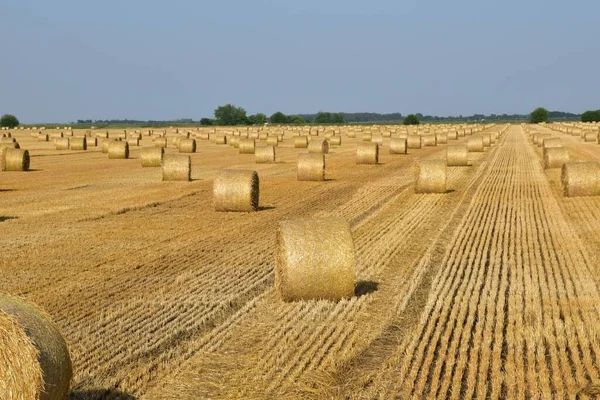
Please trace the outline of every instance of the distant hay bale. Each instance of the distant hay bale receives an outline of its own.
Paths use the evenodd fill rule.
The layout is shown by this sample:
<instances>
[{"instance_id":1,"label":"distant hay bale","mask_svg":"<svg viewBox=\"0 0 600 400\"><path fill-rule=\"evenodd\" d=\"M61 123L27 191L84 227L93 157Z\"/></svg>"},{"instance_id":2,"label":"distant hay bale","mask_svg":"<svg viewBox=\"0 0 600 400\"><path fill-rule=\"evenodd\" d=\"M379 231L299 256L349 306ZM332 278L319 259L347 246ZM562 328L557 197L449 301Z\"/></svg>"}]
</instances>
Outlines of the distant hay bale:
<instances>
[{"instance_id":1,"label":"distant hay bale","mask_svg":"<svg viewBox=\"0 0 600 400\"><path fill-rule=\"evenodd\" d=\"M109 136L108 132L96 132L95 135L97 138L105 139L109 137Z\"/></svg>"},{"instance_id":2,"label":"distant hay bale","mask_svg":"<svg viewBox=\"0 0 600 400\"><path fill-rule=\"evenodd\" d=\"M308 152L311 153L315 153L328 154L329 152L329 142L326 140L318 139L314 139L309 143L308 148Z\"/></svg>"},{"instance_id":3,"label":"distant hay bale","mask_svg":"<svg viewBox=\"0 0 600 400\"><path fill-rule=\"evenodd\" d=\"M266 141L268 138L268 133L266 132L261 132L260 134L259 132L259 136L258 139L262 141Z\"/></svg>"},{"instance_id":4,"label":"distant hay bale","mask_svg":"<svg viewBox=\"0 0 600 400\"><path fill-rule=\"evenodd\" d=\"M369 141L369 143L372 139L372 134L369 132L364 132L362 135L362 141Z\"/></svg>"},{"instance_id":5,"label":"distant hay bale","mask_svg":"<svg viewBox=\"0 0 600 400\"><path fill-rule=\"evenodd\" d=\"M597 142L598 140L598 132L586 132L585 134L584 141L587 142Z\"/></svg>"},{"instance_id":6,"label":"distant hay bale","mask_svg":"<svg viewBox=\"0 0 600 400\"><path fill-rule=\"evenodd\" d=\"M241 140L239 136L232 136L231 138L230 136L229 142L230 146L234 147L235 148L239 148L239 141Z\"/></svg>"},{"instance_id":7,"label":"distant hay bale","mask_svg":"<svg viewBox=\"0 0 600 400\"><path fill-rule=\"evenodd\" d=\"M436 136L436 140L437 144L447 144L448 138L448 134L446 133L437 133Z\"/></svg>"},{"instance_id":8,"label":"distant hay bale","mask_svg":"<svg viewBox=\"0 0 600 400\"><path fill-rule=\"evenodd\" d=\"M179 143L182 138L178 136L170 138L169 137L168 143L171 144L172 147L179 148Z\"/></svg>"},{"instance_id":9,"label":"distant hay bale","mask_svg":"<svg viewBox=\"0 0 600 400\"><path fill-rule=\"evenodd\" d=\"M484 144L483 137L481 136L472 136L467 138L467 146L468 152L484 152Z\"/></svg>"},{"instance_id":10,"label":"distant hay bale","mask_svg":"<svg viewBox=\"0 0 600 400\"><path fill-rule=\"evenodd\" d=\"M447 139L450 140L457 140L458 138L458 132L456 130L452 130L447 133Z\"/></svg>"},{"instance_id":11,"label":"distant hay bale","mask_svg":"<svg viewBox=\"0 0 600 400\"><path fill-rule=\"evenodd\" d=\"M408 139L408 132L404 131L403 132L399 132L397 135L397 138L404 139Z\"/></svg>"},{"instance_id":12,"label":"distant hay bale","mask_svg":"<svg viewBox=\"0 0 600 400\"><path fill-rule=\"evenodd\" d=\"M297 148L307 148L308 146L308 137L306 136L298 136L294 137L294 147Z\"/></svg>"},{"instance_id":13,"label":"distant hay bale","mask_svg":"<svg viewBox=\"0 0 600 400\"><path fill-rule=\"evenodd\" d=\"M432 134L427 134L429 135L422 135L421 137L422 141L422 145L426 147L431 146L437 146L436 135Z\"/></svg>"},{"instance_id":14,"label":"distant hay bale","mask_svg":"<svg viewBox=\"0 0 600 400\"><path fill-rule=\"evenodd\" d=\"M349 138L355 138L356 136L356 132L354 131L348 131L346 135Z\"/></svg>"},{"instance_id":15,"label":"distant hay bale","mask_svg":"<svg viewBox=\"0 0 600 400\"><path fill-rule=\"evenodd\" d=\"M341 146L342 143L341 136L332 136L328 141L328 143L332 146Z\"/></svg>"},{"instance_id":16,"label":"distant hay bale","mask_svg":"<svg viewBox=\"0 0 600 400\"><path fill-rule=\"evenodd\" d=\"M108 159L129 159L129 145L127 141L110 141L108 147Z\"/></svg>"},{"instance_id":17,"label":"distant hay bale","mask_svg":"<svg viewBox=\"0 0 600 400\"><path fill-rule=\"evenodd\" d=\"M4 138L0 138L0 144L5 144L17 142L16 138L8 137L2 137Z\"/></svg>"},{"instance_id":18,"label":"distant hay bale","mask_svg":"<svg viewBox=\"0 0 600 400\"><path fill-rule=\"evenodd\" d=\"M24 399L31 400L62 400L67 398L72 376L72 366L67 345L59 330L47 314L31 304L17 298L5 295L0 295L0 398L8 400Z\"/></svg>"},{"instance_id":19,"label":"distant hay bale","mask_svg":"<svg viewBox=\"0 0 600 400\"><path fill-rule=\"evenodd\" d=\"M195 153L196 151L196 140L194 139L187 139L183 138L179 140L178 147L180 153Z\"/></svg>"},{"instance_id":20,"label":"distant hay bale","mask_svg":"<svg viewBox=\"0 0 600 400\"><path fill-rule=\"evenodd\" d=\"M162 148L166 148L167 146L167 138L165 137L158 137L153 140L153 142L155 147Z\"/></svg>"},{"instance_id":21,"label":"distant hay bale","mask_svg":"<svg viewBox=\"0 0 600 400\"><path fill-rule=\"evenodd\" d=\"M102 149L102 153L108 153L108 151L110 143L117 141L116 139L103 139L101 145Z\"/></svg>"},{"instance_id":22,"label":"distant hay bale","mask_svg":"<svg viewBox=\"0 0 600 400\"><path fill-rule=\"evenodd\" d=\"M255 150L255 163L275 163L276 151L274 146L267 146L263 147L257 147Z\"/></svg>"},{"instance_id":23,"label":"distant hay bale","mask_svg":"<svg viewBox=\"0 0 600 400\"><path fill-rule=\"evenodd\" d=\"M446 150L447 150L447 163L446 161L447 166L468 166L468 151L467 146L463 145L449 145Z\"/></svg>"},{"instance_id":24,"label":"distant hay bale","mask_svg":"<svg viewBox=\"0 0 600 400\"><path fill-rule=\"evenodd\" d=\"M329 141L329 140L334 134L335 133L331 131L327 131L326 133L325 131L324 137L325 139Z\"/></svg>"},{"instance_id":25,"label":"distant hay bale","mask_svg":"<svg viewBox=\"0 0 600 400\"><path fill-rule=\"evenodd\" d=\"M162 171L162 181L191 181L191 156L180 154L163 154Z\"/></svg>"},{"instance_id":26,"label":"distant hay bale","mask_svg":"<svg viewBox=\"0 0 600 400\"><path fill-rule=\"evenodd\" d=\"M565 163L562 168L561 175L561 179L563 186L564 195L568 197L587 196L595 196L600 195L600 162L574 162L572 163Z\"/></svg>"},{"instance_id":27,"label":"distant hay bale","mask_svg":"<svg viewBox=\"0 0 600 400\"><path fill-rule=\"evenodd\" d=\"M550 134L542 134L538 136L538 141L537 143L538 147L542 147L544 140L551 139L552 137L552 135Z\"/></svg>"},{"instance_id":28,"label":"distant hay bale","mask_svg":"<svg viewBox=\"0 0 600 400\"><path fill-rule=\"evenodd\" d=\"M70 139L70 146L71 150L87 150L87 141L86 137L74 137Z\"/></svg>"},{"instance_id":29,"label":"distant hay bale","mask_svg":"<svg viewBox=\"0 0 600 400\"><path fill-rule=\"evenodd\" d=\"M446 163L442 160L422 160L416 164L416 170L415 193L446 193L446 178L447 180Z\"/></svg>"},{"instance_id":30,"label":"distant hay bale","mask_svg":"<svg viewBox=\"0 0 600 400\"><path fill-rule=\"evenodd\" d=\"M49 135L48 135L44 133L40 133L36 136L38 137L38 141L42 141L47 142L49 141Z\"/></svg>"},{"instance_id":31,"label":"distant hay bale","mask_svg":"<svg viewBox=\"0 0 600 400\"><path fill-rule=\"evenodd\" d=\"M227 136L225 135L217 135L216 138L216 144L221 145L227 144L228 142Z\"/></svg>"},{"instance_id":32,"label":"distant hay bale","mask_svg":"<svg viewBox=\"0 0 600 400\"><path fill-rule=\"evenodd\" d=\"M356 164L378 164L379 158L379 145L376 143L363 143L365 142L357 144L356 160Z\"/></svg>"},{"instance_id":33,"label":"distant hay bale","mask_svg":"<svg viewBox=\"0 0 600 400\"><path fill-rule=\"evenodd\" d=\"M481 135L483 142L484 147L490 147L491 145L491 138L490 134L487 134L483 133Z\"/></svg>"},{"instance_id":34,"label":"distant hay bale","mask_svg":"<svg viewBox=\"0 0 600 400\"><path fill-rule=\"evenodd\" d=\"M278 146L279 141L277 136L268 136L266 140L266 144L269 146Z\"/></svg>"},{"instance_id":35,"label":"distant hay bale","mask_svg":"<svg viewBox=\"0 0 600 400\"><path fill-rule=\"evenodd\" d=\"M407 152L407 140L403 138L392 138L390 141L390 154L406 154Z\"/></svg>"},{"instance_id":36,"label":"distant hay bale","mask_svg":"<svg viewBox=\"0 0 600 400\"><path fill-rule=\"evenodd\" d=\"M259 132L250 132L247 137L250 139L255 139L253 140L260 139L260 135Z\"/></svg>"},{"instance_id":37,"label":"distant hay bale","mask_svg":"<svg viewBox=\"0 0 600 400\"><path fill-rule=\"evenodd\" d=\"M378 144L379 146L383 146L383 137L380 135L372 135L371 142L372 143Z\"/></svg>"},{"instance_id":38,"label":"distant hay bale","mask_svg":"<svg viewBox=\"0 0 600 400\"><path fill-rule=\"evenodd\" d=\"M128 143L130 147L132 146L136 147L139 146L140 139L138 138L131 138L127 140L127 144Z\"/></svg>"},{"instance_id":39,"label":"distant hay bale","mask_svg":"<svg viewBox=\"0 0 600 400\"><path fill-rule=\"evenodd\" d=\"M6 171L29 171L30 163L30 158L28 150L24 150L5 147L0 150L0 157L3 159L0 163L1 170Z\"/></svg>"},{"instance_id":40,"label":"distant hay bale","mask_svg":"<svg viewBox=\"0 0 600 400\"><path fill-rule=\"evenodd\" d=\"M213 185L213 198L215 210L220 211L248 212L257 211L259 206L259 177L256 171L248 170L237 170L223 169L218 172Z\"/></svg>"},{"instance_id":41,"label":"distant hay bale","mask_svg":"<svg viewBox=\"0 0 600 400\"><path fill-rule=\"evenodd\" d=\"M145 147L141 149L141 167L161 167L164 153L164 148L160 147Z\"/></svg>"},{"instance_id":42,"label":"distant hay bale","mask_svg":"<svg viewBox=\"0 0 600 400\"><path fill-rule=\"evenodd\" d=\"M549 148L553 148L562 147L562 140L559 138L547 138L549 139L544 139L542 143L542 147L545 149Z\"/></svg>"},{"instance_id":43,"label":"distant hay bale","mask_svg":"<svg viewBox=\"0 0 600 400\"><path fill-rule=\"evenodd\" d=\"M562 168L565 163L569 162L570 157L568 148L564 147L549 147L543 149L544 169L558 168Z\"/></svg>"},{"instance_id":44,"label":"distant hay bale","mask_svg":"<svg viewBox=\"0 0 600 400\"><path fill-rule=\"evenodd\" d=\"M240 139L239 142L239 154L254 154L256 148L255 139L251 138L247 139Z\"/></svg>"},{"instance_id":45,"label":"distant hay bale","mask_svg":"<svg viewBox=\"0 0 600 400\"><path fill-rule=\"evenodd\" d=\"M297 166L297 181L325 181L325 157L323 154L311 153L304 153L299 155Z\"/></svg>"},{"instance_id":46,"label":"distant hay bale","mask_svg":"<svg viewBox=\"0 0 600 400\"><path fill-rule=\"evenodd\" d=\"M355 254L355 249L349 224L342 218L328 218L324 219L304 219L281 221L277 231L277 254L275 270L275 287L281 298L285 301L308 300L338 300L351 297L355 294L356 277Z\"/></svg>"},{"instance_id":47,"label":"distant hay bale","mask_svg":"<svg viewBox=\"0 0 600 400\"><path fill-rule=\"evenodd\" d=\"M383 131L381 135L383 136L381 137L387 138L391 138L392 134L393 133L389 130L384 130L386 131Z\"/></svg>"},{"instance_id":48,"label":"distant hay bale","mask_svg":"<svg viewBox=\"0 0 600 400\"><path fill-rule=\"evenodd\" d=\"M410 149L421 149L421 136L419 135L408 135L407 138L407 148Z\"/></svg>"},{"instance_id":49,"label":"distant hay bale","mask_svg":"<svg viewBox=\"0 0 600 400\"><path fill-rule=\"evenodd\" d=\"M68 138L61 137L56 139L55 140L55 149L58 150L65 150L69 149L70 145L70 140L72 139Z\"/></svg>"}]
</instances>

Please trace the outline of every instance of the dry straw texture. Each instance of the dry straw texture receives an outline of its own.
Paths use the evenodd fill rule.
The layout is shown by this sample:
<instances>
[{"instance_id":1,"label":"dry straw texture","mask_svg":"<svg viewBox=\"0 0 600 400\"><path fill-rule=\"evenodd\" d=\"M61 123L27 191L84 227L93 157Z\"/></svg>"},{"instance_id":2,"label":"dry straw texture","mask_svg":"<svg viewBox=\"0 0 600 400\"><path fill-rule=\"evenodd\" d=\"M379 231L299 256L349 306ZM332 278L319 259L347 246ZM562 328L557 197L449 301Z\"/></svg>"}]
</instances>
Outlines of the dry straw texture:
<instances>
[{"instance_id":1,"label":"dry straw texture","mask_svg":"<svg viewBox=\"0 0 600 400\"><path fill-rule=\"evenodd\" d=\"M239 148L239 144L240 138L239 136L232 136L231 138L230 136L229 143L230 145L235 148Z\"/></svg>"},{"instance_id":2,"label":"dry straw texture","mask_svg":"<svg viewBox=\"0 0 600 400\"><path fill-rule=\"evenodd\" d=\"M362 140L365 141L369 141L369 143L372 139L372 134L369 132L364 132L362 135Z\"/></svg>"},{"instance_id":3,"label":"dry straw texture","mask_svg":"<svg viewBox=\"0 0 600 400\"><path fill-rule=\"evenodd\" d=\"M216 138L216 144L223 145L228 143L228 139L226 135L217 135Z\"/></svg>"},{"instance_id":4,"label":"dry straw texture","mask_svg":"<svg viewBox=\"0 0 600 400\"><path fill-rule=\"evenodd\" d=\"M66 138L61 138L63 137L55 139L55 146L56 150L65 150L69 149L70 145L70 140L72 139Z\"/></svg>"},{"instance_id":5,"label":"dry straw texture","mask_svg":"<svg viewBox=\"0 0 600 400\"><path fill-rule=\"evenodd\" d=\"M407 148L410 149L420 149L421 147L421 136L419 135L408 135L407 138Z\"/></svg>"},{"instance_id":6,"label":"dry straw texture","mask_svg":"<svg viewBox=\"0 0 600 400\"><path fill-rule=\"evenodd\" d=\"M483 143L484 147L490 147L491 145L491 138L490 134L485 133L487 134L482 134L481 136L483 140Z\"/></svg>"},{"instance_id":7,"label":"dry straw texture","mask_svg":"<svg viewBox=\"0 0 600 400\"><path fill-rule=\"evenodd\" d=\"M256 171L246 170L233 170L225 169L219 171L214 181L213 188L213 198L215 210L220 211L248 212L257 211L259 206L259 178Z\"/></svg>"},{"instance_id":8,"label":"dry straw texture","mask_svg":"<svg viewBox=\"0 0 600 400\"><path fill-rule=\"evenodd\" d=\"M255 143L255 139L251 138L252 139L240 139L239 142L239 154L254 154L255 152L256 147Z\"/></svg>"},{"instance_id":9,"label":"dry straw texture","mask_svg":"<svg viewBox=\"0 0 600 400\"><path fill-rule=\"evenodd\" d=\"M263 147L257 147L255 150L255 163L275 163L276 151L274 146L267 146Z\"/></svg>"},{"instance_id":10,"label":"dry straw texture","mask_svg":"<svg viewBox=\"0 0 600 400\"><path fill-rule=\"evenodd\" d=\"M436 146L437 144L436 139L436 135L422 135L421 137L423 146Z\"/></svg>"},{"instance_id":11,"label":"dry straw texture","mask_svg":"<svg viewBox=\"0 0 600 400\"><path fill-rule=\"evenodd\" d=\"M543 154L544 164L544 168L548 169L553 168L562 168L565 163L569 162L570 157L568 148L562 147L551 147L549 148L544 148Z\"/></svg>"},{"instance_id":12,"label":"dry straw texture","mask_svg":"<svg viewBox=\"0 0 600 400\"><path fill-rule=\"evenodd\" d=\"M363 143L365 142L357 144L356 160L356 164L377 164L379 160L379 145L376 143Z\"/></svg>"},{"instance_id":13,"label":"dry straw texture","mask_svg":"<svg viewBox=\"0 0 600 400\"><path fill-rule=\"evenodd\" d=\"M397 133L397 138L404 139L408 139L408 132L404 131Z\"/></svg>"},{"instance_id":14,"label":"dry straw texture","mask_svg":"<svg viewBox=\"0 0 600 400\"><path fill-rule=\"evenodd\" d=\"M355 249L349 225L343 218L329 218L325 219L304 219L280 221L277 233L277 260L275 270L275 286L281 298L286 301L321 299L336 300L352 297L354 293L356 280L355 263Z\"/></svg>"},{"instance_id":15,"label":"dry straw texture","mask_svg":"<svg viewBox=\"0 0 600 400\"><path fill-rule=\"evenodd\" d=\"M542 147L543 144L545 140L553 138L551 134L540 134L542 135L538 136L538 141L537 143L538 147Z\"/></svg>"},{"instance_id":16,"label":"dry straw texture","mask_svg":"<svg viewBox=\"0 0 600 400\"><path fill-rule=\"evenodd\" d=\"M87 150L87 141L86 137L73 137L70 141L70 146L71 150Z\"/></svg>"},{"instance_id":17,"label":"dry straw texture","mask_svg":"<svg viewBox=\"0 0 600 400\"><path fill-rule=\"evenodd\" d=\"M7 171L28 171L30 166L30 156L27 150L16 149L6 148L7 149L2 151L2 170Z\"/></svg>"},{"instance_id":18,"label":"dry straw texture","mask_svg":"<svg viewBox=\"0 0 600 400\"><path fill-rule=\"evenodd\" d=\"M186 155L178 154L163 154L162 173L162 181L191 181L191 157Z\"/></svg>"},{"instance_id":19,"label":"dry straw texture","mask_svg":"<svg viewBox=\"0 0 600 400\"><path fill-rule=\"evenodd\" d=\"M155 147L145 147L141 149L141 163L142 167L161 167L164 153L164 149Z\"/></svg>"},{"instance_id":20,"label":"dry straw texture","mask_svg":"<svg viewBox=\"0 0 600 400\"><path fill-rule=\"evenodd\" d=\"M542 143L542 147L545 149L549 148L553 148L562 147L562 142L560 138L551 138L547 139L544 139Z\"/></svg>"},{"instance_id":21,"label":"dry straw texture","mask_svg":"<svg viewBox=\"0 0 600 400\"><path fill-rule=\"evenodd\" d=\"M308 145L308 149L309 153L317 153L328 154L329 150L329 142L325 140L317 139L313 139L315 140L311 140L310 144Z\"/></svg>"},{"instance_id":22,"label":"dry straw texture","mask_svg":"<svg viewBox=\"0 0 600 400\"><path fill-rule=\"evenodd\" d=\"M568 197L587 196L595 196L600 195L600 162L576 162L574 163L566 163L562 168L561 177L564 195Z\"/></svg>"},{"instance_id":23,"label":"dry straw texture","mask_svg":"<svg viewBox=\"0 0 600 400\"><path fill-rule=\"evenodd\" d=\"M167 138L165 137L158 137L153 140L154 146L157 147L162 148L166 148L167 146Z\"/></svg>"},{"instance_id":24,"label":"dry straw texture","mask_svg":"<svg viewBox=\"0 0 600 400\"><path fill-rule=\"evenodd\" d=\"M109 145L113 142L117 140L113 139L103 139L102 142L101 146L102 148L102 153L108 153Z\"/></svg>"},{"instance_id":25,"label":"dry straw texture","mask_svg":"<svg viewBox=\"0 0 600 400\"><path fill-rule=\"evenodd\" d=\"M390 140L390 154L406 154L407 152L407 140L403 138L394 138Z\"/></svg>"},{"instance_id":26,"label":"dry straw texture","mask_svg":"<svg viewBox=\"0 0 600 400\"><path fill-rule=\"evenodd\" d=\"M278 136L268 136L266 140L266 144L269 146L278 146L279 140L278 141Z\"/></svg>"},{"instance_id":27,"label":"dry straw texture","mask_svg":"<svg viewBox=\"0 0 600 400\"><path fill-rule=\"evenodd\" d=\"M308 137L304 136L298 136L294 138L294 147L297 148L307 148L308 146Z\"/></svg>"},{"instance_id":28,"label":"dry straw texture","mask_svg":"<svg viewBox=\"0 0 600 400\"><path fill-rule=\"evenodd\" d=\"M66 400L72 376L72 366L67 346L63 337L48 315L42 311L20 299L0 294L0 400Z\"/></svg>"},{"instance_id":29,"label":"dry straw texture","mask_svg":"<svg viewBox=\"0 0 600 400\"><path fill-rule=\"evenodd\" d=\"M448 140L448 134L446 133L437 133L436 136L436 142L439 144L446 144Z\"/></svg>"},{"instance_id":30,"label":"dry straw texture","mask_svg":"<svg viewBox=\"0 0 600 400\"><path fill-rule=\"evenodd\" d=\"M597 142L598 140L598 132L586 132L584 138L585 142Z\"/></svg>"},{"instance_id":31,"label":"dry straw texture","mask_svg":"<svg viewBox=\"0 0 600 400\"><path fill-rule=\"evenodd\" d=\"M183 138L179 140L178 147L180 153L195 153L196 151L196 140L194 139L187 139Z\"/></svg>"},{"instance_id":32,"label":"dry straw texture","mask_svg":"<svg viewBox=\"0 0 600 400\"><path fill-rule=\"evenodd\" d=\"M457 140L458 138L458 132L455 130L451 130L451 131L447 133L447 139L450 140Z\"/></svg>"},{"instance_id":33,"label":"dry straw texture","mask_svg":"<svg viewBox=\"0 0 600 400\"><path fill-rule=\"evenodd\" d=\"M467 148L469 152L484 152L484 144L483 137L481 136L475 136L467 138Z\"/></svg>"},{"instance_id":34,"label":"dry straw texture","mask_svg":"<svg viewBox=\"0 0 600 400\"><path fill-rule=\"evenodd\" d=\"M57 133L53 133L49 136L53 139L61 138L65 136L64 135L62 132L55 132Z\"/></svg>"},{"instance_id":35,"label":"dry straw texture","mask_svg":"<svg viewBox=\"0 0 600 400\"><path fill-rule=\"evenodd\" d=\"M328 141L330 145L335 146L341 146L342 142L342 140L341 136L335 135L337 136L332 136Z\"/></svg>"},{"instance_id":36,"label":"dry straw texture","mask_svg":"<svg viewBox=\"0 0 600 400\"><path fill-rule=\"evenodd\" d=\"M262 141L266 141L268 138L268 133L264 132L260 132L262 133L259 133L259 135L258 139Z\"/></svg>"},{"instance_id":37,"label":"dry straw texture","mask_svg":"<svg viewBox=\"0 0 600 400\"><path fill-rule=\"evenodd\" d=\"M128 143L130 147L133 146L139 146L140 139L138 138L131 138L127 140L127 144Z\"/></svg>"},{"instance_id":38,"label":"dry straw texture","mask_svg":"<svg viewBox=\"0 0 600 400\"><path fill-rule=\"evenodd\" d=\"M373 135L371 139L371 143L374 143L380 145L378 146L383 146L383 137L380 135Z\"/></svg>"},{"instance_id":39,"label":"dry straw texture","mask_svg":"<svg viewBox=\"0 0 600 400\"><path fill-rule=\"evenodd\" d=\"M38 141L45 141L45 142L49 141L49 135L47 134L41 133L36 137L38 137Z\"/></svg>"},{"instance_id":40,"label":"dry straw texture","mask_svg":"<svg viewBox=\"0 0 600 400\"><path fill-rule=\"evenodd\" d=\"M127 141L113 141L109 143L108 150L108 159L129 159L129 145Z\"/></svg>"},{"instance_id":41,"label":"dry straw texture","mask_svg":"<svg viewBox=\"0 0 600 400\"><path fill-rule=\"evenodd\" d=\"M352 130L351 130L349 131L348 131L346 135L347 135L348 138L355 138L356 136L356 132Z\"/></svg>"},{"instance_id":42,"label":"dry straw texture","mask_svg":"<svg viewBox=\"0 0 600 400\"><path fill-rule=\"evenodd\" d=\"M416 193L446 193L446 178L447 180L446 163L442 160L423 160L416 164L416 169L415 173L416 177L415 188Z\"/></svg>"},{"instance_id":43,"label":"dry straw texture","mask_svg":"<svg viewBox=\"0 0 600 400\"><path fill-rule=\"evenodd\" d=\"M466 145L449 145L447 148L447 166L468 166L468 151Z\"/></svg>"},{"instance_id":44,"label":"dry straw texture","mask_svg":"<svg viewBox=\"0 0 600 400\"><path fill-rule=\"evenodd\" d=\"M308 153L299 154L297 166L297 181L325 181L325 158L324 154Z\"/></svg>"}]
</instances>

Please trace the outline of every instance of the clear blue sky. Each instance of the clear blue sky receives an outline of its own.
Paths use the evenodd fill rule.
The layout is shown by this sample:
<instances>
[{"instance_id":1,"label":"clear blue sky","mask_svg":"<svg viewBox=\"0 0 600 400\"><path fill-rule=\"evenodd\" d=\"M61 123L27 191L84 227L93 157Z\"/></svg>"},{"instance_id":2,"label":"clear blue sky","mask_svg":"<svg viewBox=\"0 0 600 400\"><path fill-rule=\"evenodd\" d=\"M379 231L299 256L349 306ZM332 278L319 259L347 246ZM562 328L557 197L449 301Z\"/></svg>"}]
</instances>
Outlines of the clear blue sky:
<instances>
[{"instance_id":1,"label":"clear blue sky","mask_svg":"<svg viewBox=\"0 0 600 400\"><path fill-rule=\"evenodd\" d=\"M123 0L115 1L53 0L0 0L0 43L2 50L0 65L0 113L14 113L24 122L66 122L78 119L153 119L198 118L211 116L217 105L232 102L250 112L312 113L320 110L354 112L418 112L435 115L467 115L475 113L526 113L537 106L574 112L600 108L600 1L513 0L497 1L475 0L395 1L391 0L217 1L181 1Z\"/></svg>"}]
</instances>

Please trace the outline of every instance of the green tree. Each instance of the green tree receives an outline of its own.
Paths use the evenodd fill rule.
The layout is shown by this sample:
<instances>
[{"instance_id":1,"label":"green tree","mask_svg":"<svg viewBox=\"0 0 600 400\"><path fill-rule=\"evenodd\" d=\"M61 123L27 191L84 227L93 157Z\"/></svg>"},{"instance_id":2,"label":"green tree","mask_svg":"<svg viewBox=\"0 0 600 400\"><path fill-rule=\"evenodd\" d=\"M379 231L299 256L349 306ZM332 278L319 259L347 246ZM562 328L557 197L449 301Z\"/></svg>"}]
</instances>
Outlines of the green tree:
<instances>
[{"instance_id":1,"label":"green tree","mask_svg":"<svg viewBox=\"0 0 600 400\"><path fill-rule=\"evenodd\" d=\"M331 123L332 121L332 117L330 112L327 112L321 111L319 112L318 112L315 118L314 122L318 124L324 124Z\"/></svg>"},{"instance_id":2,"label":"green tree","mask_svg":"<svg viewBox=\"0 0 600 400\"><path fill-rule=\"evenodd\" d=\"M267 121L267 117L265 114L261 113L257 113L257 114L250 115L248 118L248 123L252 125L265 125L263 124Z\"/></svg>"},{"instance_id":3,"label":"green tree","mask_svg":"<svg viewBox=\"0 0 600 400\"><path fill-rule=\"evenodd\" d=\"M290 120L288 116L279 111L270 116L270 122L274 124L282 124L289 123Z\"/></svg>"},{"instance_id":4,"label":"green tree","mask_svg":"<svg viewBox=\"0 0 600 400\"><path fill-rule=\"evenodd\" d=\"M200 121L200 125L205 126L209 126L213 125L214 121L212 119L206 118L201 118Z\"/></svg>"},{"instance_id":5,"label":"green tree","mask_svg":"<svg viewBox=\"0 0 600 400\"><path fill-rule=\"evenodd\" d=\"M600 110L589 110L584 112L581 116L581 121L584 122L600 122Z\"/></svg>"},{"instance_id":6,"label":"green tree","mask_svg":"<svg viewBox=\"0 0 600 400\"><path fill-rule=\"evenodd\" d=\"M0 119L0 127L6 127L13 128L19 126L19 122L17 118L13 115L11 114L4 114Z\"/></svg>"},{"instance_id":7,"label":"green tree","mask_svg":"<svg viewBox=\"0 0 600 400\"><path fill-rule=\"evenodd\" d=\"M540 107L532 111L530 115L530 122L532 123L536 123L547 122L548 120L548 110L544 108Z\"/></svg>"},{"instance_id":8,"label":"green tree","mask_svg":"<svg viewBox=\"0 0 600 400\"><path fill-rule=\"evenodd\" d=\"M333 115L332 113L331 122L334 123L345 123L344 116L342 113L334 113Z\"/></svg>"},{"instance_id":9,"label":"green tree","mask_svg":"<svg viewBox=\"0 0 600 400\"><path fill-rule=\"evenodd\" d=\"M305 124L309 121L307 121L303 118L299 116L290 116L291 120L291 123L297 124L298 125Z\"/></svg>"},{"instance_id":10,"label":"green tree","mask_svg":"<svg viewBox=\"0 0 600 400\"><path fill-rule=\"evenodd\" d=\"M217 125L225 125L229 126L233 125L246 124L247 122L246 112L243 108L235 106L231 104L227 104L218 107L214 112L215 121Z\"/></svg>"},{"instance_id":11,"label":"green tree","mask_svg":"<svg viewBox=\"0 0 600 400\"><path fill-rule=\"evenodd\" d=\"M408 114L403 120L403 124L406 125L419 125L419 117L415 114Z\"/></svg>"}]
</instances>

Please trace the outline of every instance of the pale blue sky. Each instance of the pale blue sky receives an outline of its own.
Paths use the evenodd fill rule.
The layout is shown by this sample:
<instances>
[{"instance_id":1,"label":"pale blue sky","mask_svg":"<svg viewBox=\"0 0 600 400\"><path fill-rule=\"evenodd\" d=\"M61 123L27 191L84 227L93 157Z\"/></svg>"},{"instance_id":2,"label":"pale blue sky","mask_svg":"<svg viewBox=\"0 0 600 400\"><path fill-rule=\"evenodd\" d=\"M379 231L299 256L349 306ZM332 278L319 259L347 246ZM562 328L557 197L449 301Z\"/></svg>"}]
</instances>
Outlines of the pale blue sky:
<instances>
[{"instance_id":1,"label":"pale blue sky","mask_svg":"<svg viewBox=\"0 0 600 400\"><path fill-rule=\"evenodd\" d=\"M217 105L232 102L251 112L311 113L321 110L353 112L391 112L451 115L482 113L526 113L538 106L574 112L600 108L600 2L596 0L554 1L513 1L455 0L403 1L381 0L229 1L73 0L0 0L0 44L2 48L0 102L0 113L14 113L24 122L66 122L78 119L152 119L199 118L211 115Z\"/></svg>"}]
</instances>

